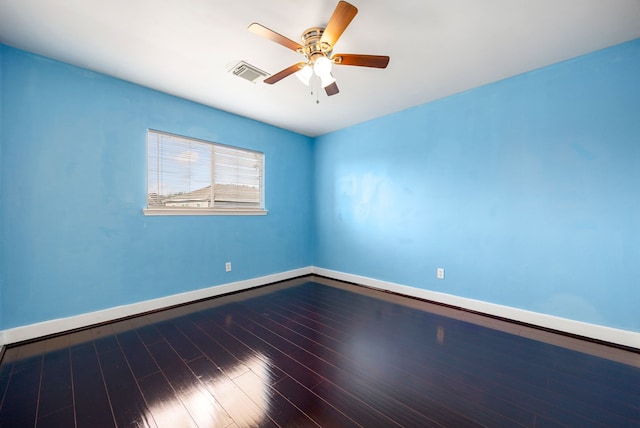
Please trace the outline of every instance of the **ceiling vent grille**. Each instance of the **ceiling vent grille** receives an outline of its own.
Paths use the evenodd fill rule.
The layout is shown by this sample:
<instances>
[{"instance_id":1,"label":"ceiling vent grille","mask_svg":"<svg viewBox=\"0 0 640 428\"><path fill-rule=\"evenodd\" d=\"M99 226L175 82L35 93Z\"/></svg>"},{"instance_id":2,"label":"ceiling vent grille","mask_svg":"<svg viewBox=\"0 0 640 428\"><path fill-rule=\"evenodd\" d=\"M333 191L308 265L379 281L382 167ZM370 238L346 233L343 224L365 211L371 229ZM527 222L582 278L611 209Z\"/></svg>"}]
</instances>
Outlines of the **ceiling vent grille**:
<instances>
[{"instance_id":1,"label":"ceiling vent grille","mask_svg":"<svg viewBox=\"0 0 640 428\"><path fill-rule=\"evenodd\" d=\"M234 74L244 79L254 83L260 79L269 75L269 74L261 70L254 66L243 61L241 61L233 67L230 71Z\"/></svg>"}]
</instances>

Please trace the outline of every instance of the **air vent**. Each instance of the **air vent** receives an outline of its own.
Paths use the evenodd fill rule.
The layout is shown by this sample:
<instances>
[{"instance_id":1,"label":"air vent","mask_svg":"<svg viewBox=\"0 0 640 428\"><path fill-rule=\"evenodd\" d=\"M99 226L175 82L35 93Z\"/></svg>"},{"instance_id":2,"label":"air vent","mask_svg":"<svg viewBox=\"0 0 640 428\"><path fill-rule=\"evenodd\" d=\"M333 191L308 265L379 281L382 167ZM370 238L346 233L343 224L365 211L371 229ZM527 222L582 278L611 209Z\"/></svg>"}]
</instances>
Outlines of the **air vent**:
<instances>
[{"instance_id":1,"label":"air vent","mask_svg":"<svg viewBox=\"0 0 640 428\"><path fill-rule=\"evenodd\" d=\"M243 61L241 61L233 67L230 71L234 74L242 78L254 83L260 79L265 77L269 75L269 74L259 69L258 68Z\"/></svg>"}]
</instances>

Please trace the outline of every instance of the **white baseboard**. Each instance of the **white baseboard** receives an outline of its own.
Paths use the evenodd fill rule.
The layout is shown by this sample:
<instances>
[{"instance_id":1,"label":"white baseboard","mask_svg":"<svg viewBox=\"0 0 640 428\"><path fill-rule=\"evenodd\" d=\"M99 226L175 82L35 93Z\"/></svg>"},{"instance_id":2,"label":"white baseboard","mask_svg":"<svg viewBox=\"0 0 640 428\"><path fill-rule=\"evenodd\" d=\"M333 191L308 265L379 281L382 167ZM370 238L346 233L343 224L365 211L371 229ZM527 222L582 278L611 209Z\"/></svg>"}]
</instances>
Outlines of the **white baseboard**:
<instances>
[{"instance_id":1,"label":"white baseboard","mask_svg":"<svg viewBox=\"0 0 640 428\"><path fill-rule=\"evenodd\" d=\"M309 266L276 274L206 288L84 314L4 330L0 330L0 347L19 342L111 321L148 312L212 297L311 274L315 274L335 279L393 292L503 318L553 330L633 348L640 349L640 333L597 325L496 304L374 279L372 278Z\"/></svg>"},{"instance_id":2,"label":"white baseboard","mask_svg":"<svg viewBox=\"0 0 640 428\"><path fill-rule=\"evenodd\" d=\"M0 347L23 341L94 325L169 307L234 292L310 274L312 273L312 266L251 279L234 282L159 298L131 304L119 306L103 310L18 327L0 331Z\"/></svg>"},{"instance_id":3,"label":"white baseboard","mask_svg":"<svg viewBox=\"0 0 640 428\"><path fill-rule=\"evenodd\" d=\"M640 333L587 323L535 312L447 294L374 279L367 277L314 267L312 273L330 278L358 284L378 289L384 290L465 309L480 313L503 318L574 335L620 345L633 348L640 349Z\"/></svg>"}]
</instances>

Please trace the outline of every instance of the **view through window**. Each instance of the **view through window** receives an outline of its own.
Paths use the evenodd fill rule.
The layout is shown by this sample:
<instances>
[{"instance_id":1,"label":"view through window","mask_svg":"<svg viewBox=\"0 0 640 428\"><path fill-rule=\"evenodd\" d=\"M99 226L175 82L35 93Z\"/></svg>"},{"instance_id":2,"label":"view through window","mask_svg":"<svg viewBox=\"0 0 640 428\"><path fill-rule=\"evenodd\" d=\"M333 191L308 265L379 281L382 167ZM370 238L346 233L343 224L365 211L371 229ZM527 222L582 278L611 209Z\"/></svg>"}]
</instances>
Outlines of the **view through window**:
<instances>
[{"instance_id":1,"label":"view through window","mask_svg":"<svg viewBox=\"0 0 640 428\"><path fill-rule=\"evenodd\" d=\"M168 215L175 211L194 210L210 211L223 210L243 210L250 211L263 210L263 167L264 157L262 153L150 130L147 134L147 208L144 212L164 210Z\"/></svg>"}]
</instances>

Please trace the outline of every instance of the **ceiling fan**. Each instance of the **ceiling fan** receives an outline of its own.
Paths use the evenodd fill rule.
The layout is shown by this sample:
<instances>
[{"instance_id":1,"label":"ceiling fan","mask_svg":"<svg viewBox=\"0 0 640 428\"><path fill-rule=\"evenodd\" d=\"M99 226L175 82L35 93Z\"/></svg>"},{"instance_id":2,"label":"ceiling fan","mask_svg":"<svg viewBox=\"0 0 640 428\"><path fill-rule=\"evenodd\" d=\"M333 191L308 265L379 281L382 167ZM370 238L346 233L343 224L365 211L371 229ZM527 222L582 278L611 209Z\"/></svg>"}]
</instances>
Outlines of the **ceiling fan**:
<instances>
[{"instance_id":1,"label":"ceiling fan","mask_svg":"<svg viewBox=\"0 0 640 428\"><path fill-rule=\"evenodd\" d=\"M339 90L335 79L331 73L332 64L369 67L385 69L389 61L389 56L352 54L333 54L334 45L358 12L356 7L345 1L340 1L333 13L326 27L313 27L304 31L301 37L302 44L296 42L257 23L253 23L247 28L252 32L304 55L306 61L297 63L267 78L263 81L268 84L273 84L294 73L301 81L307 85L314 74L320 78L321 84L328 96L337 94Z\"/></svg>"}]
</instances>

